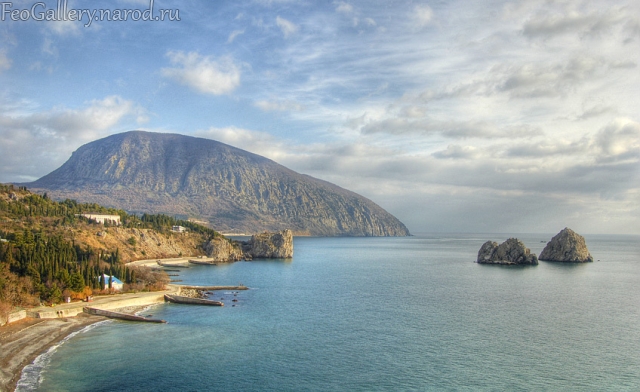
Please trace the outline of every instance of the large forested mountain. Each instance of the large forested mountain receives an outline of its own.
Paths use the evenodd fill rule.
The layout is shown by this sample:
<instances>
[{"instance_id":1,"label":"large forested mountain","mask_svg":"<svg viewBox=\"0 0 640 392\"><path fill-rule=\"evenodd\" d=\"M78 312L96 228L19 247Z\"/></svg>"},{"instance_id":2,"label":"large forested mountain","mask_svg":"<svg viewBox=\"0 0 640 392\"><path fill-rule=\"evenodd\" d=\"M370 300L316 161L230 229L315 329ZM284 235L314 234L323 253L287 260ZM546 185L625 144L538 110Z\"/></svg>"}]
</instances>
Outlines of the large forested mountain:
<instances>
[{"instance_id":1,"label":"large forested mountain","mask_svg":"<svg viewBox=\"0 0 640 392\"><path fill-rule=\"evenodd\" d=\"M368 199L332 184L309 176L297 173L264 157L212 140L181 135L133 131L107 137L87 144L79 148L63 166L27 186L47 193L57 199L69 198L137 212L180 214L209 221L215 229L223 231L254 232L289 228L298 234L334 236L403 236L409 234L407 228L396 218Z\"/></svg>"}]
</instances>

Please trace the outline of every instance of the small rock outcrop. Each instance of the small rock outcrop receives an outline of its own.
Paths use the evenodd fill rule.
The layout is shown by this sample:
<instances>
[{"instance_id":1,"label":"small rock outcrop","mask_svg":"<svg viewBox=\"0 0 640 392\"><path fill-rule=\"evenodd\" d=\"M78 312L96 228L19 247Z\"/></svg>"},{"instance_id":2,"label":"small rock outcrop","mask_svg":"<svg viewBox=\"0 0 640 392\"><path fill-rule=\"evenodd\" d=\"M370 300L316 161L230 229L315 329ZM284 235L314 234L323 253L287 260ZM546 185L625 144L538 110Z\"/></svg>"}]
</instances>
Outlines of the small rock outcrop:
<instances>
[{"instance_id":1,"label":"small rock outcrop","mask_svg":"<svg viewBox=\"0 0 640 392\"><path fill-rule=\"evenodd\" d=\"M220 237L215 237L204 244L203 249L211 260L212 263L219 262L233 262L243 260L243 252L240 246L231 242L228 239Z\"/></svg>"},{"instance_id":2,"label":"small rock outcrop","mask_svg":"<svg viewBox=\"0 0 640 392\"><path fill-rule=\"evenodd\" d=\"M576 263L593 262L593 258L590 254L586 245L584 238L569 228L566 228L561 231L549 241L540 255L540 260L558 262L569 262Z\"/></svg>"},{"instance_id":3,"label":"small rock outcrop","mask_svg":"<svg viewBox=\"0 0 640 392\"><path fill-rule=\"evenodd\" d=\"M289 258L293 257L293 235L291 230L286 229L281 231L273 233L266 232L252 236L250 240L242 245L244 251L252 258Z\"/></svg>"},{"instance_id":4,"label":"small rock outcrop","mask_svg":"<svg viewBox=\"0 0 640 392\"><path fill-rule=\"evenodd\" d=\"M520 265L538 265L538 260L535 254L531 253L529 249L519 240L515 238L511 238L499 245L496 242L488 241L483 244L478 253L477 263L484 264Z\"/></svg>"}]
</instances>

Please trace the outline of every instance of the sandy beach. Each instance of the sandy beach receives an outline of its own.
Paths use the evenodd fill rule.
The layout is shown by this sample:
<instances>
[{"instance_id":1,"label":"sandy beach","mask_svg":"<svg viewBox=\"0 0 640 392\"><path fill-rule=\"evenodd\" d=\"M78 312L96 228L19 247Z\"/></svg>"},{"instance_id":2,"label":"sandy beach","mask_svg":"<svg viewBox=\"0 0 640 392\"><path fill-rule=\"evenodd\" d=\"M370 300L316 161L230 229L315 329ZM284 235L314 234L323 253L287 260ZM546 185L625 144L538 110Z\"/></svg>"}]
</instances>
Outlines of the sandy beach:
<instances>
[{"instance_id":1,"label":"sandy beach","mask_svg":"<svg viewBox=\"0 0 640 392\"><path fill-rule=\"evenodd\" d=\"M40 355L72 333L80 330L91 324L105 320L105 317L90 315L81 312L72 317L46 318L28 318L0 327L0 392L14 391L24 367L31 363ZM163 294L176 292L176 286L170 286L169 290L158 292L114 295L99 297L89 305L93 307L114 310L132 314L152 304L163 302ZM52 312L50 311L74 314L76 308L86 306L87 303L77 303L63 304L59 305L54 308L37 308L30 311Z\"/></svg>"},{"instance_id":2,"label":"sandy beach","mask_svg":"<svg viewBox=\"0 0 640 392\"><path fill-rule=\"evenodd\" d=\"M95 316L84 314L80 314L75 317L52 319L41 319L27 318L0 328L0 391L4 392L13 391L24 367L33 362L36 357L45 352L52 346L59 342L71 333L78 331L91 324L104 320L104 317Z\"/></svg>"}]
</instances>

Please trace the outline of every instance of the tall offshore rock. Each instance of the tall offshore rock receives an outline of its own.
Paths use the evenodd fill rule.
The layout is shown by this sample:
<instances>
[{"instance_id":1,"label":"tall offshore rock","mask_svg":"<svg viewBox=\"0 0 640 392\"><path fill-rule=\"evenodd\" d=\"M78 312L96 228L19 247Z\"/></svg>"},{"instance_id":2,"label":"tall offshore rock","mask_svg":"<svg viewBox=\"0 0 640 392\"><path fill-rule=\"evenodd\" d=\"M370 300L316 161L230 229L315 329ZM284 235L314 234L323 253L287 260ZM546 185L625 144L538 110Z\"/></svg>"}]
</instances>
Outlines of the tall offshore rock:
<instances>
[{"instance_id":1,"label":"tall offshore rock","mask_svg":"<svg viewBox=\"0 0 640 392\"><path fill-rule=\"evenodd\" d=\"M561 231L549 241L541 253L539 259L544 261L567 262L581 263L588 262L593 262L593 258L590 254L584 238L569 228L566 228Z\"/></svg>"},{"instance_id":2,"label":"tall offshore rock","mask_svg":"<svg viewBox=\"0 0 640 392\"><path fill-rule=\"evenodd\" d=\"M212 140L181 135L133 131L114 135L86 144L74 152L69 160L58 169L27 186L38 191L46 191L50 197L61 199L68 198L120 208L132 212L179 214L206 220L217 230L250 233L290 229L296 234L327 236L409 236L407 228L396 218L367 198L325 181L295 172L264 157Z\"/></svg>"},{"instance_id":3,"label":"tall offshore rock","mask_svg":"<svg viewBox=\"0 0 640 392\"><path fill-rule=\"evenodd\" d=\"M531 253L529 248L528 248L519 240L515 238L511 238L499 245L496 242L490 241L485 242L479 250L476 263L482 264L522 265L538 265L538 260L535 254Z\"/></svg>"},{"instance_id":4,"label":"tall offshore rock","mask_svg":"<svg viewBox=\"0 0 640 392\"><path fill-rule=\"evenodd\" d=\"M249 241L243 244L243 249L253 258L293 258L293 236L291 230L284 230L274 233L265 232L253 235Z\"/></svg>"}]
</instances>

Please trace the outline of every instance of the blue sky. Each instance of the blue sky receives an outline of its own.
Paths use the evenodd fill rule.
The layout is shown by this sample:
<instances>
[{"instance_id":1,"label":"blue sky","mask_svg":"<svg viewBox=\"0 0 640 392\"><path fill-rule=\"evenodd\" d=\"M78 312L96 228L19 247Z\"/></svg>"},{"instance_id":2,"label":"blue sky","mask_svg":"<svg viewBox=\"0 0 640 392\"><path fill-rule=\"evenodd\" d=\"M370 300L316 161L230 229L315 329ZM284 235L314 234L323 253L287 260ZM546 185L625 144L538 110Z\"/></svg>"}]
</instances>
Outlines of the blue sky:
<instances>
[{"instance_id":1,"label":"blue sky","mask_svg":"<svg viewBox=\"0 0 640 392\"><path fill-rule=\"evenodd\" d=\"M180 21L91 21L56 21L11 21L11 10L30 10L38 1L13 1L0 24L0 182L33 181L60 166L80 145L108 135L135 129L186 134L218 140L268 157L292 169L336 183L368 197L401 219L412 232L445 231L474 232L556 232L567 226L581 233L640 233L640 4L636 1L317 1L154 1L154 10L178 10ZM150 0L68 1L68 9L114 10L148 10ZM56 10L57 2L48 0L46 9Z\"/></svg>"}]
</instances>

